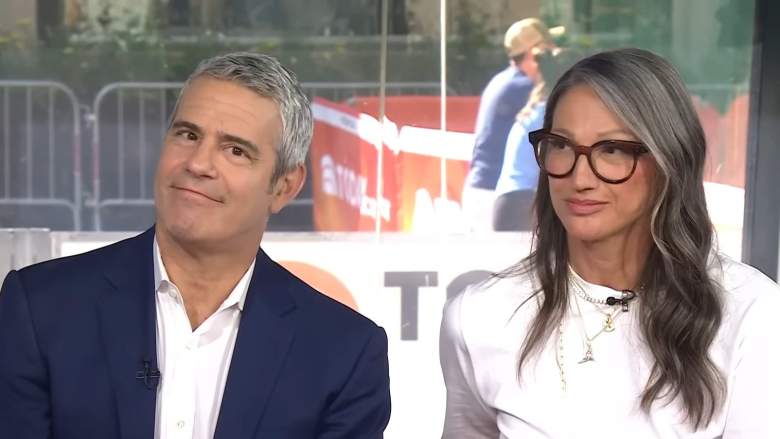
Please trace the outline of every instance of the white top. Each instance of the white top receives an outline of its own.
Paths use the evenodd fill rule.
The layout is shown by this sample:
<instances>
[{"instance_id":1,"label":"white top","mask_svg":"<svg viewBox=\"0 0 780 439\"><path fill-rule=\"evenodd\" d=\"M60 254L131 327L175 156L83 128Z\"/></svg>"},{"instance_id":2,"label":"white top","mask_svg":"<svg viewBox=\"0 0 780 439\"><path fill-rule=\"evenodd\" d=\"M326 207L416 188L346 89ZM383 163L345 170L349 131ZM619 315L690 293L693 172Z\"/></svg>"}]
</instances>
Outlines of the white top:
<instances>
[{"instance_id":1,"label":"white top","mask_svg":"<svg viewBox=\"0 0 780 439\"><path fill-rule=\"evenodd\" d=\"M156 295L157 357L161 378L157 396L155 431L155 439L211 439L214 435L220 407L246 295L255 264L254 260L250 267L215 313L210 316L196 329L192 330L179 289L170 281L160 255L156 239L154 249Z\"/></svg>"},{"instance_id":2,"label":"white top","mask_svg":"<svg viewBox=\"0 0 780 439\"><path fill-rule=\"evenodd\" d=\"M443 438L630 438L743 439L780 438L780 297L778 285L754 268L723 257L721 270L713 267L712 274L724 288L724 321L709 352L713 360L725 374L728 386L725 407L706 428L695 433L683 421L678 400L667 406L656 403L648 417L639 408L639 396L645 387L652 363L641 343L636 311L636 299L626 314L615 316L615 331L599 334L592 343L594 361L580 363L585 353L582 323L591 338L597 333L606 318L599 309L611 309L579 299L582 319L573 303L563 325L563 367L566 386L563 390L556 352L560 336L556 330L540 355L527 363L521 384L516 377L520 347L537 308L535 298L523 303L533 290L528 276L502 279L470 288L449 301L445 307L440 340L441 363L447 390L447 407ZM589 296L601 299L611 296L620 296L620 292L577 279Z\"/></svg>"}]
</instances>

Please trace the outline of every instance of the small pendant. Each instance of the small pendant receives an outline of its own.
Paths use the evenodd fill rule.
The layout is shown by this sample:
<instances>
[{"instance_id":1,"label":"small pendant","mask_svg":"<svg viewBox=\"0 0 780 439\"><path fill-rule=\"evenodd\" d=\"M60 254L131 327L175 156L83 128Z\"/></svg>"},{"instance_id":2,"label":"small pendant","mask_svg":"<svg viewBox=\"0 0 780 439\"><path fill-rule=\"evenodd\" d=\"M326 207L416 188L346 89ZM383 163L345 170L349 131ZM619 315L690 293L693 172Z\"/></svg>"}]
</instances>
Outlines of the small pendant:
<instances>
[{"instance_id":1,"label":"small pendant","mask_svg":"<svg viewBox=\"0 0 780 439\"><path fill-rule=\"evenodd\" d=\"M607 315L604 323L603 324L603 328L605 332L613 332L615 328L614 323L614 321L611 315Z\"/></svg>"},{"instance_id":2,"label":"small pendant","mask_svg":"<svg viewBox=\"0 0 780 439\"><path fill-rule=\"evenodd\" d=\"M578 364L583 364L583 363L595 361L593 354L591 345L588 342L587 346L586 351L582 360L579 361Z\"/></svg>"},{"instance_id":3,"label":"small pendant","mask_svg":"<svg viewBox=\"0 0 780 439\"><path fill-rule=\"evenodd\" d=\"M620 302L622 306L622 311L624 312L628 312L629 310L629 304L628 306L629 301L635 298L637 294L630 290L624 290L622 295L621 298Z\"/></svg>"}]
</instances>

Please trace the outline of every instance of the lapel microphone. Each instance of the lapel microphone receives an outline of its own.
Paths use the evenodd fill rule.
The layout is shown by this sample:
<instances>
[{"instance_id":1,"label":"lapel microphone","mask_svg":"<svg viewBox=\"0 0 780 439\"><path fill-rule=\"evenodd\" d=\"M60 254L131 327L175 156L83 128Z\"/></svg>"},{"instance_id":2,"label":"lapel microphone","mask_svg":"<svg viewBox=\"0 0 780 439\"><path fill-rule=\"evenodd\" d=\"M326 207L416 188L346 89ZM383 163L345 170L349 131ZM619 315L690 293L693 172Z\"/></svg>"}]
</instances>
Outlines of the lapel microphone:
<instances>
[{"instance_id":1,"label":"lapel microphone","mask_svg":"<svg viewBox=\"0 0 780 439\"><path fill-rule=\"evenodd\" d=\"M151 361L145 359L141 362L143 363L143 368L136 372L135 378L142 381L146 388L150 390L155 390L157 387L161 376L160 372L155 365L152 365Z\"/></svg>"},{"instance_id":2,"label":"lapel microphone","mask_svg":"<svg viewBox=\"0 0 780 439\"><path fill-rule=\"evenodd\" d=\"M629 310L628 306L630 301L636 297L636 293L631 290L626 289L622 291L622 294L620 298L613 297L611 296L606 298L606 304L612 306L612 305L621 304L623 313Z\"/></svg>"}]
</instances>

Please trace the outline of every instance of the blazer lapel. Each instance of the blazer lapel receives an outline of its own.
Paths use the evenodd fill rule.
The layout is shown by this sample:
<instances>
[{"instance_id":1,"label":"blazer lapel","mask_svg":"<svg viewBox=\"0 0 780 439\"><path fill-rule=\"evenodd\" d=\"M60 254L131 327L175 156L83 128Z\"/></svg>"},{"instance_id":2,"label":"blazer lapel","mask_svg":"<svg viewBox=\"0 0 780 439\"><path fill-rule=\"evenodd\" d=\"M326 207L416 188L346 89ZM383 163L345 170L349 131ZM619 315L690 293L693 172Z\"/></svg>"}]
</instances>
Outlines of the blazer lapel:
<instances>
[{"instance_id":1,"label":"blazer lapel","mask_svg":"<svg viewBox=\"0 0 780 439\"><path fill-rule=\"evenodd\" d=\"M143 372L138 379L137 374L144 369L144 362L148 362L149 371L157 371L156 338L156 313L154 295L153 228L119 245L113 259L107 260L104 273L111 287L100 295L99 314L106 355L108 362L113 390L116 396L119 428L123 439L146 439L154 437L157 387L159 379L147 379L148 387L144 382Z\"/></svg>"},{"instance_id":2,"label":"blazer lapel","mask_svg":"<svg viewBox=\"0 0 780 439\"><path fill-rule=\"evenodd\" d=\"M295 302L289 291L289 275L261 250L258 255L240 321L239 328L215 432L214 439L233 439L253 437L294 338L295 328Z\"/></svg>"}]
</instances>

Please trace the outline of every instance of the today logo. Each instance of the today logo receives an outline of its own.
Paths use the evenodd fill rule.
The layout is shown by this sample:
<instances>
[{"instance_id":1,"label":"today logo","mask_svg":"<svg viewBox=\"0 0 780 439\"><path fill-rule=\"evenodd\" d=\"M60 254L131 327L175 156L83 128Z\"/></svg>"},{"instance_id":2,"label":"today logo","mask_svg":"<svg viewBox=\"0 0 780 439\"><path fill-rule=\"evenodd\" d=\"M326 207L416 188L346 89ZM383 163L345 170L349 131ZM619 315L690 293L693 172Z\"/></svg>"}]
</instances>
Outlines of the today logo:
<instances>
[{"instance_id":1,"label":"today logo","mask_svg":"<svg viewBox=\"0 0 780 439\"><path fill-rule=\"evenodd\" d=\"M414 341L418 339L419 302L420 289L426 287L439 287L439 273L435 271L384 271L383 287L395 287L399 289L400 295L401 341ZM297 261L281 261L280 264L305 282L324 294L357 311L359 310L353 295L342 281L332 273L314 265ZM446 291L447 299L453 297L469 285L477 283L489 278L492 273L485 270L470 270L457 275L446 284Z\"/></svg>"}]
</instances>

